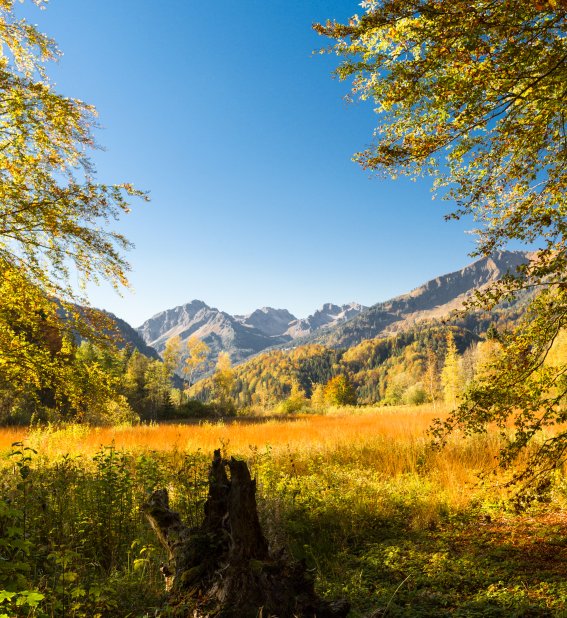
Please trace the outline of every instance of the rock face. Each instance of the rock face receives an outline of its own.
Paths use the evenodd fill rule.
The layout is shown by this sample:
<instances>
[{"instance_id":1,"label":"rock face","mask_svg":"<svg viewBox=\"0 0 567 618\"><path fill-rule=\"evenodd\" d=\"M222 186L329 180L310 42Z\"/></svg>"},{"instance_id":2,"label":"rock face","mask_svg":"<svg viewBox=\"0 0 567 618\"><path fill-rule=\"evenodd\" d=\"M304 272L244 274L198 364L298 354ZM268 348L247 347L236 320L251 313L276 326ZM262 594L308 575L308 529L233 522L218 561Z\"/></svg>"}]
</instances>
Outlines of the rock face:
<instances>
[{"instance_id":1,"label":"rock face","mask_svg":"<svg viewBox=\"0 0 567 618\"><path fill-rule=\"evenodd\" d=\"M296 320L295 316L285 309L274 309L270 307L265 307L257 310L246 316L234 316L245 326L256 329L266 335L271 337L284 335L292 322Z\"/></svg>"},{"instance_id":2,"label":"rock face","mask_svg":"<svg viewBox=\"0 0 567 618\"><path fill-rule=\"evenodd\" d=\"M246 462L233 459L225 462L217 449L209 471L209 494L205 504L203 522L199 528L189 530L182 522L179 514L170 509L167 489L155 491L142 509L160 541L168 553L169 562L164 573L170 580L166 611L168 616L203 618L210 616L221 618L256 618L260 615L305 618L345 618L350 607L347 601L326 602L314 593L313 581L306 572L305 565L287 558L282 552L272 553L264 536L259 522L255 498L256 482L252 480Z\"/></svg>"},{"instance_id":3,"label":"rock face","mask_svg":"<svg viewBox=\"0 0 567 618\"><path fill-rule=\"evenodd\" d=\"M458 271L435 278L408 293L385 302L377 304L363 311L351 319L331 329L316 332L310 336L295 340L294 344L318 343L332 347L347 347L358 344L363 340L394 333L409 328L421 320L447 317L452 311L462 307L465 300L469 298L475 289L480 289L501 278L508 273L514 274L519 266L529 261L529 254L522 252L499 252L488 258L483 258Z\"/></svg>"},{"instance_id":4,"label":"rock face","mask_svg":"<svg viewBox=\"0 0 567 618\"><path fill-rule=\"evenodd\" d=\"M420 320L446 317L453 310L459 308L475 289L481 288L505 275L528 261L528 254L521 252L497 252L492 257L479 260L460 270L436 278L406 294L368 308L356 303L342 305L326 304L306 318L298 319L285 309L263 308L242 316L234 316L209 306L198 300L161 312L148 320L137 329L144 342L161 353L170 337L179 335L183 341L193 335L205 341L211 350L208 366L202 369L201 375L212 368L220 351L227 351L235 364L269 348L282 345L289 346L317 343L333 347L349 347L363 340L393 333L412 326Z\"/></svg>"},{"instance_id":5,"label":"rock face","mask_svg":"<svg viewBox=\"0 0 567 618\"><path fill-rule=\"evenodd\" d=\"M335 326L352 318L368 308L358 303L352 302L352 303L340 306L330 303L325 304L313 314L306 318L302 319L298 319L292 322L286 332L293 339L308 335L322 328L326 328Z\"/></svg>"}]
</instances>

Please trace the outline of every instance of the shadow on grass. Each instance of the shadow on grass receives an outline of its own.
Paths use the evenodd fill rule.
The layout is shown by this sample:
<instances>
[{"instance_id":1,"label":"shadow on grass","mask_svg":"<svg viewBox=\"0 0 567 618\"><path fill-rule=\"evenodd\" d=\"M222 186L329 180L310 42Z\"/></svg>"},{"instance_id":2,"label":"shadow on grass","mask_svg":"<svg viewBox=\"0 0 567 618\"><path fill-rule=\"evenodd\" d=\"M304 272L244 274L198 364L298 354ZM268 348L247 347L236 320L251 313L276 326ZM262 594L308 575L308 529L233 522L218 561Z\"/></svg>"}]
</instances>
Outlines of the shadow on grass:
<instances>
[{"instance_id":1,"label":"shadow on grass","mask_svg":"<svg viewBox=\"0 0 567 618\"><path fill-rule=\"evenodd\" d=\"M476 515L439 523L433 530L411 530L401 521L367 519L347 534L338 526L333 526L331 515L313 518L306 514L297 513L289 519L293 551L317 572L320 592L328 596L346 595L353 604L352 616L405 616L464 616L512 617L567 616L567 515L559 513L530 517L524 516L504 517L493 520Z\"/></svg>"}]
</instances>

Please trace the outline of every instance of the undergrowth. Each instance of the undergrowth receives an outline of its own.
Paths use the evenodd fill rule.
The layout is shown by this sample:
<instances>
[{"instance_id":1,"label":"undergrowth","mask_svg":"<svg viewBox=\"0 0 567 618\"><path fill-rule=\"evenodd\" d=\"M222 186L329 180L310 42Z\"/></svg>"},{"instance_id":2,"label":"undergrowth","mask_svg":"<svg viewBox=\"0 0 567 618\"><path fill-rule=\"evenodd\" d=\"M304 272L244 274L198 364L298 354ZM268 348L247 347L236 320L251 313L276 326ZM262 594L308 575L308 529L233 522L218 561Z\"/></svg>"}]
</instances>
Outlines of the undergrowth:
<instances>
[{"instance_id":1,"label":"undergrowth","mask_svg":"<svg viewBox=\"0 0 567 618\"><path fill-rule=\"evenodd\" d=\"M503 486L506 477L496 474L482 483L476 473L490 468L496 447L493 437L456 440L441 454L429 449L426 439L413 436L390 441L370 435L363 441L275 449L255 446L233 450L226 440L223 449L246 459L258 481L258 501L263 528L273 548L284 547L313 571L319 592L332 598L346 596L352 601L352 617L374 616L567 616L567 515L567 484L560 472L546 492L518 509ZM173 507L193 526L199 524L207 490L207 471L211 453L198 450L119 449L112 445L99 448L95 453L77 454L69 437L69 455L50 452L48 443L35 439L36 449L18 442L0 463L0 617L137 618L157 616L166 590L160 567L166 557L139 509L155 488L167 487Z\"/></svg>"}]
</instances>

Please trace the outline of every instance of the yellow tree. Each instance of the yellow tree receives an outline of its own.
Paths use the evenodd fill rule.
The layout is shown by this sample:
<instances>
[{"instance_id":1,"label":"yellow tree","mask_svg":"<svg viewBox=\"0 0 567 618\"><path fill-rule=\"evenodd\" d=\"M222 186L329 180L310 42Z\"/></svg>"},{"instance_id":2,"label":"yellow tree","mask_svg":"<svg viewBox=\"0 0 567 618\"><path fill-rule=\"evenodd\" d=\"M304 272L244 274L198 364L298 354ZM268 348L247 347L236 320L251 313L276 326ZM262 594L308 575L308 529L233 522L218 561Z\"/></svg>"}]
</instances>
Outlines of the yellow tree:
<instances>
[{"instance_id":1,"label":"yellow tree","mask_svg":"<svg viewBox=\"0 0 567 618\"><path fill-rule=\"evenodd\" d=\"M164 363L158 360L152 360L148 365L144 377L146 390L152 419L157 420L161 411L168 407L171 402L171 375Z\"/></svg>"},{"instance_id":2,"label":"yellow tree","mask_svg":"<svg viewBox=\"0 0 567 618\"><path fill-rule=\"evenodd\" d=\"M285 413L294 413L299 411L307 406L307 399L304 390L298 380L294 378L291 383L290 393L288 398L281 402L280 409Z\"/></svg>"},{"instance_id":3,"label":"yellow tree","mask_svg":"<svg viewBox=\"0 0 567 618\"><path fill-rule=\"evenodd\" d=\"M184 372L190 387L192 384L193 378L196 372L206 363L210 349L207 344L196 336L192 336L187 340L186 347L188 354L185 363Z\"/></svg>"},{"instance_id":4,"label":"yellow tree","mask_svg":"<svg viewBox=\"0 0 567 618\"><path fill-rule=\"evenodd\" d=\"M231 391L235 380L235 376L229 354L226 352L220 352L218 358L216 366L216 370L213 376L213 380L215 395L221 406L225 407L231 402Z\"/></svg>"},{"instance_id":5,"label":"yellow tree","mask_svg":"<svg viewBox=\"0 0 567 618\"><path fill-rule=\"evenodd\" d=\"M436 405L439 388L439 373L437 364L437 356L432 348L428 346L426 353L426 363L424 377L424 383L429 399L433 405L434 410Z\"/></svg>"},{"instance_id":6,"label":"yellow tree","mask_svg":"<svg viewBox=\"0 0 567 618\"><path fill-rule=\"evenodd\" d=\"M127 197L140 194L128 184L109 185L96 183L95 170L87 154L95 147L92 129L95 125L95 110L84 102L58 94L46 76L45 63L59 56L55 43L26 21L15 16L13 0L0 0L0 42L3 52L0 56L0 280L17 280L18 292L10 299L21 319L35 324L36 330L52 322L62 306L67 314L65 324L57 324L58 329L93 337L105 329L100 324L101 314L77 308L76 302L87 303L84 293L77 292L71 284L70 273L79 278L81 286L104 279L117 289L127 284L128 265L122 254L130 245L123 236L109 229L107 223L128 210ZM30 371L30 348L20 335L14 338L0 337L0 382L19 371L23 382ZM53 382L53 372L58 368L58 351L49 363L39 362L39 355L34 361L36 376L44 387ZM8 333L19 327L5 311L0 317L0 331ZM32 297L38 300L33 303L26 301Z\"/></svg>"},{"instance_id":7,"label":"yellow tree","mask_svg":"<svg viewBox=\"0 0 567 618\"><path fill-rule=\"evenodd\" d=\"M318 383L313 386L312 391L311 399L310 400L312 407L318 410L325 407L325 385Z\"/></svg>"},{"instance_id":8,"label":"yellow tree","mask_svg":"<svg viewBox=\"0 0 567 618\"><path fill-rule=\"evenodd\" d=\"M166 342L165 348L162 356L165 367L170 376L174 373L180 363L182 351L182 344L180 336L175 336L168 339Z\"/></svg>"},{"instance_id":9,"label":"yellow tree","mask_svg":"<svg viewBox=\"0 0 567 618\"><path fill-rule=\"evenodd\" d=\"M324 395L326 403L332 405L352 405L356 404L356 392L347 376L341 374L330 379L324 387Z\"/></svg>"},{"instance_id":10,"label":"yellow tree","mask_svg":"<svg viewBox=\"0 0 567 618\"><path fill-rule=\"evenodd\" d=\"M441 374L441 380L443 387L445 402L453 408L457 405L461 387L460 360L455 342L453 333L450 330L447 335L447 345L444 364Z\"/></svg>"}]
</instances>

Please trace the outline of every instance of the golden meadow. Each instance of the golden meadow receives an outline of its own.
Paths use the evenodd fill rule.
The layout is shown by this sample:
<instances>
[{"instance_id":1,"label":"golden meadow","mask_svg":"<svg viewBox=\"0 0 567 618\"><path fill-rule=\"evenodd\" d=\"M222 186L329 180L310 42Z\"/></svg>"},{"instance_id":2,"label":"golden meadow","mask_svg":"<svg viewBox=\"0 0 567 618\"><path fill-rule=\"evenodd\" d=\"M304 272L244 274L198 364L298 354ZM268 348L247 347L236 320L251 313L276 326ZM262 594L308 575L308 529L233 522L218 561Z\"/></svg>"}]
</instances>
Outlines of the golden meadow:
<instances>
[{"instance_id":1,"label":"golden meadow","mask_svg":"<svg viewBox=\"0 0 567 618\"><path fill-rule=\"evenodd\" d=\"M174 453L173 457L196 452L205 458L210 457L215 449L221 448L225 456L237 456L253 462L259 453L266 453L284 469L292 460L295 473L306 470L314 459L328 466L341 465L366 477L371 473L373 478L394 480L411 475L425 479L435 487L435 500L441 495L453 506L464 507L490 487L492 499L504 499L510 493L504 483L511 478L513 470L506 473L498 469L496 462L502 438L494 431L478 436L466 437L457 431L450 436L447 446L441 450L435 449L429 431L434 419L447 417L446 407L438 404L434 406L364 407L331 408L327 414L193 422L152 424L134 426L94 427L75 425L44 427L38 429L14 428L0 428L0 451L8 451L14 442L21 442L37 451L43 457L53 461L63 456L90 457L102 448L111 446L118 451L134 453L153 452ZM482 481L486 476L491 482Z\"/></svg>"},{"instance_id":2,"label":"golden meadow","mask_svg":"<svg viewBox=\"0 0 567 618\"><path fill-rule=\"evenodd\" d=\"M468 438L456 432L443 450L432 449L428 430L434 418L447 415L441 407L336 408L327 414L228 421L94 428L76 425L38 429L0 429L4 487L26 522L29 550L21 576L44 596L35 608L22 604L26 616L129 617L153 615L161 602L165 584L158 568L166 557L138 509L153 489L167 486L173 505L191 524L198 525L207 491L207 467L214 449L246 459L258 481L258 504L264 530L273 548L284 547L312 570L319 592L330 597L347 596L353 604L352 617L363 617L380 608L392 616L456 616L563 615L567 598L566 483L559 475L547 494L523 505L512 500L513 490L505 486L513 471L500 471L495 465L501 438L496 432Z\"/></svg>"}]
</instances>

